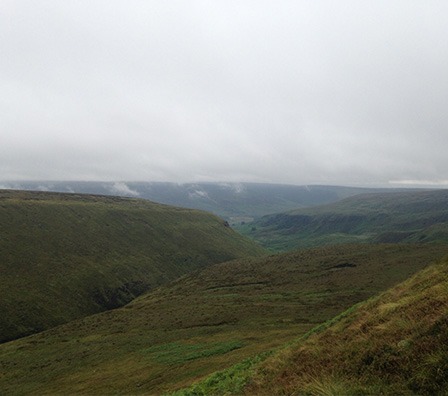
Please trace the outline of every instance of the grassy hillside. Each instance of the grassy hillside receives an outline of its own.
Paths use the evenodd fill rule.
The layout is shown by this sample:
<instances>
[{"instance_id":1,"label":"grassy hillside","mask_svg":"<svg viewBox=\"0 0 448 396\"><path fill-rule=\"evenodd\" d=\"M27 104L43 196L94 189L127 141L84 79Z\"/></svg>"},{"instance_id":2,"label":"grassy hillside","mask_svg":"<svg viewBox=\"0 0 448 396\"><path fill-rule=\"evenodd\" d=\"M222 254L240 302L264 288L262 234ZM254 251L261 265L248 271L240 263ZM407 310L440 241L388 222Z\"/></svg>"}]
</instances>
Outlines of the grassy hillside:
<instances>
[{"instance_id":1,"label":"grassy hillside","mask_svg":"<svg viewBox=\"0 0 448 396\"><path fill-rule=\"evenodd\" d=\"M79 317L124 305L141 293L184 274L211 264L235 258L263 254L263 250L233 231L220 219L207 213L155 204L147 201L108 197L34 192L0 191L0 341L5 341L43 330Z\"/></svg>"},{"instance_id":2,"label":"grassy hillside","mask_svg":"<svg viewBox=\"0 0 448 396\"><path fill-rule=\"evenodd\" d=\"M255 240L264 246L273 250L288 250L302 247L319 246L340 243L361 243L434 242L448 242L448 190L437 190L439 191L398 192L366 194L350 197L336 203L322 206L266 216L255 222L239 227L239 231Z\"/></svg>"},{"instance_id":3,"label":"grassy hillside","mask_svg":"<svg viewBox=\"0 0 448 396\"><path fill-rule=\"evenodd\" d=\"M260 365L245 389L246 394L272 395L277 394L299 394L322 395L337 394L350 395L391 394L448 395L448 259L439 264L422 271L412 278L387 292L349 311L337 319L325 330L320 329L296 344L269 358Z\"/></svg>"},{"instance_id":4,"label":"grassy hillside","mask_svg":"<svg viewBox=\"0 0 448 396\"><path fill-rule=\"evenodd\" d=\"M166 285L140 297L124 307L88 317L26 338L0 345L0 387L5 395L34 394L154 394L182 387L217 370L221 370L246 358L279 346L294 339L353 305L405 279L434 260L448 254L448 246L427 244L420 246L373 245L329 247L259 258L237 260L215 265Z\"/></svg>"},{"instance_id":5,"label":"grassy hillside","mask_svg":"<svg viewBox=\"0 0 448 396\"><path fill-rule=\"evenodd\" d=\"M6 182L0 183L5 188L67 192L109 195L119 195L131 197L138 197L161 203L183 207L205 210L216 214L228 220L232 223L240 223L263 215L334 202L347 197L357 194L376 191L384 191L388 189L373 189L333 186L301 186L274 184L252 183L193 183L143 182L52 182L38 181L36 182Z\"/></svg>"}]
</instances>

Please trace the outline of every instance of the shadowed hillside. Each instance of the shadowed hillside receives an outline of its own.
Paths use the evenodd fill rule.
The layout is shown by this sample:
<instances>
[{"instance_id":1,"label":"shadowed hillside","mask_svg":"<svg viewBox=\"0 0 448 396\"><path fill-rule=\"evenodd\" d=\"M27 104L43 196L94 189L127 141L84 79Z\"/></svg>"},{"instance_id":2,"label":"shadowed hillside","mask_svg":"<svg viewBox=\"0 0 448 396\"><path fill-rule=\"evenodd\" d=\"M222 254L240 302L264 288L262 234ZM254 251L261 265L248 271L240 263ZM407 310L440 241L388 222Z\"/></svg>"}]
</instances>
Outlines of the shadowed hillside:
<instances>
[{"instance_id":1,"label":"shadowed hillside","mask_svg":"<svg viewBox=\"0 0 448 396\"><path fill-rule=\"evenodd\" d=\"M0 191L0 342L40 331L76 318L124 305L141 293L198 268L235 258L263 254L263 250L250 241L243 238L217 217L203 212L166 206L142 200L95 196L33 192Z\"/></svg>"},{"instance_id":2,"label":"shadowed hillside","mask_svg":"<svg viewBox=\"0 0 448 396\"><path fill-rule=\"evenodd\" d=\"M353 196L333 204L266 216L252 223L237 228L244 234L252 238L264 246L274 250L287 250L303 247L318 246L341 243L385 243L448 242L448 190L433 191L376 193Z\"/></svg>"},{"instance_id":3,"label":"shadowed hillside","mask_svg":"<svg viewBox=\"0 0 448 396\"><path fill-rule=\"evenodd\" d=\"M373 245L329 247L266 257L236 260L208 267L199 272L185 276L140 297L124 307L84 318L32 336L0 345L0 386L4 394L157 394L185 386L217 370L222 370L246 358L285 344L331 318L356 303L400 282L448 252L448 246L427 244L420 246Z\"/></svg>"}]
</instances>

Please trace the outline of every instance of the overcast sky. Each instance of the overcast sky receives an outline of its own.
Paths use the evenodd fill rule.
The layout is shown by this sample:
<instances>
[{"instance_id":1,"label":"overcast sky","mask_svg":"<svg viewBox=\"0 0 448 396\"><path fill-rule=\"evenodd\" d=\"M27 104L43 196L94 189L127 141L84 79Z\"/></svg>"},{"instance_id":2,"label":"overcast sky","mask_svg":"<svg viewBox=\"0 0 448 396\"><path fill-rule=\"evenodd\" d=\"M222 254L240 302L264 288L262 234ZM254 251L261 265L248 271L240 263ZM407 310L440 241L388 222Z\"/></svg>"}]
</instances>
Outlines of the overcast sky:
<instances>
[{"instance_id":1,"label":"overcast sky","mask_svg":"<svg viewBox=\"0 0 448 396\"><path fill-rule=\"evenodd\" d=\"M204 1L96 0L44 1L0 0L0 180L199 181L246 181L303 184L387 185L396 184L448 185L448 2L425 0L326 1L312 0L216 0Z\"/></svg>"}]
</instances>

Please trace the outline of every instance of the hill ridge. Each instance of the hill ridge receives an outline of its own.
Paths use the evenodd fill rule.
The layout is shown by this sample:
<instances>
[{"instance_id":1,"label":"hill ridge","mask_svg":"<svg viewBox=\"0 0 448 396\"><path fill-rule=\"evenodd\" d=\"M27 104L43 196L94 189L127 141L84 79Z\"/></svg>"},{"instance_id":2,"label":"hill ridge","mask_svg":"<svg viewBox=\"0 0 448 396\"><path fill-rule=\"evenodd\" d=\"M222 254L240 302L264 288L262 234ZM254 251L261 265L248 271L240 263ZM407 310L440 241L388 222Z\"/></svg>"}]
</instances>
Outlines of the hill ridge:
<instances>
[{"instance_id":1,"label":"hill ridge","mask_svg":"<svg viewBox=\"0 0 448 396\"><path fill-rule=\"evenodd\" d=\"M37 190L122 196L147 199L153 201L181 207L201 209L217 214L232 223L238 223L260 217L262 215L338 201L342 198L369 191L393 191L398 189L377 188L373 189L358 187L331 186L317 185L301 186L286 184L252 183L242 182L199 182L183 183L161 182L94 182L60 181L24 181L20 182L2 182L0 186L22 190Z\"/></svg>"},{"instance_id":2,"label":"hill ridge","mask_svg":"<svg viewBox=\"0 0 448 396\"><path fill-rule=\"evenodd\" d=\"M387 243L448 242L448 190L431 190L433 191L393 192L356 195L331 204L268 215L252 223L236 227L239 231L255 240L262 245L273 250L282 250L341 243L367 243L378 242Z\"/></svg>"}]
</instances>

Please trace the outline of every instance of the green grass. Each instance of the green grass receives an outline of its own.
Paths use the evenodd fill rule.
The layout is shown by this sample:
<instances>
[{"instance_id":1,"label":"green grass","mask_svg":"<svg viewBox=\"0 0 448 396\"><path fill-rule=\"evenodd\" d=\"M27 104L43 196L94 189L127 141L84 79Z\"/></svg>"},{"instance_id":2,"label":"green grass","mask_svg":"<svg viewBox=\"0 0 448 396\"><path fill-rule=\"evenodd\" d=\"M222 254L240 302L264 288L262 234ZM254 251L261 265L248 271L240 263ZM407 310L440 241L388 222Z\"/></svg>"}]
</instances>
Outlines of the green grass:
<instances>
[{"instance_id":1,"label":"green grass","mask_svg":"<svg viewBox=\"0 0 448 396\"><path fill-rule=\"evenodd\" d=\"M271 354L268 352L257 355L254 357L246 359L241 362L236 364L229 368L215 373L209 376L203 380L186 388L175 391L168 394L165 396L199 396L216 395L239 394L250 379L253 374L254 376L254 371L258 364L259 364Z\"/></svg>"},{"instance_id":2,"label":"green grass","mask_svg":"<svg viewBox=\"0 0 448 396\"><path fill-rule=\"evenodd\" d=\"M354 305L345 311L334 317L314 327L310 330L303 334L298 338L294 338L277 348L254 356L232 366L226 369L212 374L204 379L185 388L169 393L169 396L195 396L218 395L239 395L244 393L244 388L253 381L253 377L259 375L262 370L260 368L265 360L274 355L277 353L281 354L302 343L314 334L322 332L336 323L354 311L362 302ZM332 383L328 393L330 395L344 394L344 392L337 392ZM316 394L328 394L321 388L322 393L316 392ZM257 390L261 393L263 391Z\"/></svg>"},{"instance_id":3,"label":"green grass","mask_svg":"<svg viewBox=\"0 0 448 396\"><path fill-rule=\"evenodd\" d=\"M400 282L448 253L448 245L357 245L320 248L260 258L241 259L214 265L183 277L139 297L124 307L83 318L29 337L0 345L0 389L7 395L34 394L158 394L182 388L215 372L219 372L254 356L289 343L352 306ZM236 386L244 382L246 377L235 372L235 375L222 374Z\"/></svg>"},{"instance_id":4,"label":"green grass","mask_svg":"<svg viewBox=\"0 0 448 396\"><path fill-rule=\"evenodd\" d=\"M273 251L286 251L306 247L351 243L397 243L448 242L448 190L433 191L376 193L353 196L333 204L265 216L251 223L234 226L237 230L243 234L252 238L263 246Z\"/></svg>"},{"instance_id":5,"label":"green grass","mask_svg":"<svg viewBox=\"0 0 448 396\"><path fill-rule=\"evenodd\" d=\"M226 353L243 347L244 343L240 341L233 341L213 343L199 343L193 344L176 342L158 345L142 350L141 353L145 355L150 355L150 358L156 362L168 365L184 363L196 359L210 357L216 355L221 355Z\"/></svg>"},{"instance_id":6,"label":"green grass","mask_svg":"<svg viewBox=\"0 0 448 396\"><path fill-rule=\"evenodd\" d=\"M171 207L140 200L98 196L33 192L0 191L0 341L6 341L43 330L77 318L124 305L140 294L187 273L211 264L249 255L264 255L263 249L233 231L218 218L205 212Z\"/></svg>"}]
</instances>

